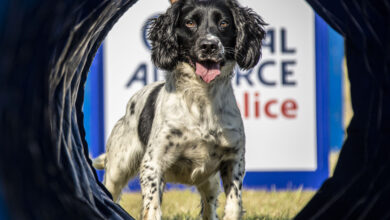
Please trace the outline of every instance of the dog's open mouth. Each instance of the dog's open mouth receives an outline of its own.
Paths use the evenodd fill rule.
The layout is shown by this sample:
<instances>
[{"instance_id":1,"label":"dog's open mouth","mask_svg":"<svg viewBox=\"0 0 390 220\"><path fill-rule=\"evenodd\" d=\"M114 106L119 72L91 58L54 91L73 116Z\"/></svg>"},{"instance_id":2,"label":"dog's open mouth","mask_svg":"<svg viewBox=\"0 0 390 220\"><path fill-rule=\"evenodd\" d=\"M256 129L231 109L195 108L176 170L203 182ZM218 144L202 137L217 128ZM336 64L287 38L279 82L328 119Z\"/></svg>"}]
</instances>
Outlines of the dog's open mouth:
<instances>
[{"instance_id":1,"label":"dog's open mouth","mask_svg":"<svg viewBox=\"0 0 390 220\"><path fill-rule=\"evenodd\" d=\"M203 80L204 82L209 83L214 79L221 73L220 66L220 62L208 61L203 61L199 62L196 62L195 68L196 70L196 74L200 76Z\"/></svg>"}]
</instances>

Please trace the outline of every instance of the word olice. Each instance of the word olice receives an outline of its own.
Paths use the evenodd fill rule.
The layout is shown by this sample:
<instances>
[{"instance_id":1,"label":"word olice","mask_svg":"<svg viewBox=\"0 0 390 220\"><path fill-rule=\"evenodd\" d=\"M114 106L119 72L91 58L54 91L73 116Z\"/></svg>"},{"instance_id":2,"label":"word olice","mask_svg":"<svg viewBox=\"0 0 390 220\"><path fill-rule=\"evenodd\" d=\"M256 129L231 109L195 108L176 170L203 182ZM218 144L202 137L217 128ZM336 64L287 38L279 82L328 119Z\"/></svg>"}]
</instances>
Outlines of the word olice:
<instances>
[{"instance_id":1,"label":"word olice","mask_svg":"<svg viewBox=\"0 0 390 220\"><path fill-rule=\"evenodd\" d=\"M279 118L294 119L297 117L298 111L298 107L297 102L293 99L287 99L281 100L273 98L266 100L261 100L259 92L255 92L252 94L248 92L243 92L242 94L243 102L240 103L237 99L241 113L246 120L250 118L255 119L266 118L275 119ZM237 98L241 97L238 94Z\"/></svg>"}]
</instances>

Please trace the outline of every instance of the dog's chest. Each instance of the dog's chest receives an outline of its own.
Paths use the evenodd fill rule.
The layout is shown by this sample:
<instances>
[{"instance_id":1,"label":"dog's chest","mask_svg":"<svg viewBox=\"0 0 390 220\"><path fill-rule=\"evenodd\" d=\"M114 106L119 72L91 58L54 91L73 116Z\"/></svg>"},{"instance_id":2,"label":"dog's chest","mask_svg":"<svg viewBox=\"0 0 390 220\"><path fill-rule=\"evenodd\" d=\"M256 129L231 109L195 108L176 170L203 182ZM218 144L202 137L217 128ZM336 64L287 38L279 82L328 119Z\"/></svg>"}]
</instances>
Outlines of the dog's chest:
<instances>
[{"instance_id":1,"label":"dog's chest","mask_svg":"<svg viewBox=\"0 0 390 220\"><path fill-rule=\"evenodd\" d=\"M210 176L216 173L219 169L220 164L224 161L235 159L239 151L243 151L244 137L245 139L241 118L235 103L224 103L225 107L222 103L213 103L206 100L199 99L189 103L182 99L171 101L171 104L168 99L166 103L167 112L174 112L174 114L164 115L165 121L172 130L167 136L168 140L168 146L173 146L171 149L166 151L166 156L176 158L172 163L165 177L167 181L176 182L187 184L196 184L202 182Z\"/></svg>"},{"instance_id":2,"label":"dog's chest","mask_svg":"<svg viewBox=\"0 0 390 220\"><path fill-rule=\"evenodd\" d=\"M233 148L238 146L245 137L241 116L235 101L232 91L228 91L225 96L215 97L211 100L195 94L189 98L184 98L183 95L172 95L164 100L161 112L160 122L162 126L170 128L174 130L179 130L183 135L182 142L192 143L190 142L203 143L213 146L219 146L223 148Z\"/></svg>"},{"instance_id":3,"label":"dog's chest","mask_svg":"<svg viewBox=\"0 0 390 220\"><path fill-rule=\"evenodd\" d=\"M216 145L212 145L207 143L195 143L184 143L177 151L172 153L177 155L176 159L172 164L168 170L165 175L165 179L169 182L174 182L186 184L195 185L199 184L203 182L208 178L219 171L220 166L222 162L227 160L236 158L237 151L233 150L233 148L224 148ZM170 157L169 152L165 157Z\"/></svg>"}]
</instances>

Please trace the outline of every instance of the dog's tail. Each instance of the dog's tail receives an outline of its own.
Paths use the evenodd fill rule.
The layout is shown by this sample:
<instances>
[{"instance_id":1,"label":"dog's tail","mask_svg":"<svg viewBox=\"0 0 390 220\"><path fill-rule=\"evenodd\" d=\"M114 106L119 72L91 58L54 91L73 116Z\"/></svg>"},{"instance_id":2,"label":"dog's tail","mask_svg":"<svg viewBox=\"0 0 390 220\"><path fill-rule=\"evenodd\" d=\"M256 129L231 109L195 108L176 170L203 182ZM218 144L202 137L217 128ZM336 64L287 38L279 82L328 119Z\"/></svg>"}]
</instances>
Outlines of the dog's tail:
<instances>
[{"instance_id":1,"label":"dog's tail","mask_svg":"<svg viewBox=\"0 0 390 220\"><path fill-rule=\"evenodd\" d=\"M95 166L95 169L99 170L103 170L105 167L106 153L102 153L104 154L99 155L97 158L93 159L93 163L92 164L94 168Z\"/></svg>"}]
</instances>

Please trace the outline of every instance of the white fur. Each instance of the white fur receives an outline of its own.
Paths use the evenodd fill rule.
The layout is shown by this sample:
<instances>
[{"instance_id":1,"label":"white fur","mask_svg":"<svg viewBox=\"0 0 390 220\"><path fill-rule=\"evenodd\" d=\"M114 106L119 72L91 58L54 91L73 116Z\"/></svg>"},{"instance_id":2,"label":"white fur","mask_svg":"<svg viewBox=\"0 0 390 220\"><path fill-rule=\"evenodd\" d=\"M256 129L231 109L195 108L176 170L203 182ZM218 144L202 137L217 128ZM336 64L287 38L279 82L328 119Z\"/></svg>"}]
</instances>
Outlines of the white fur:
<instances>
[{"instance_id":1,"label":"white fur","mask_svg":"<svg viewBox=\"0 0 390 220\"><path fill-rule=\"evenodd\" d=\"M104 162L106 171L103 183L112 194L114 200L118 201L121 190L129 180L139 173L143 197L143 219L161 219L161 199L165 183L170 182L181 183L196 186L201 196L203 207L203 219L216 219L216 206L219 189L219 171L222 178L227 200L224 219L240 219L242 214L241 195L242 180L244 176L245 164L244 154L245 136L241 116L235 100L231 83L232 73L235 63L230 61L221 68L221 74L208 85L195 74L193 67L186 63L179 63L174 71L167 73L165 85L160 91L157 97L155 107L155 114L147 146L143 146L139 138L137 129L139 118L150 92L162 82L156 82L145 87L134 95L128 103L126 113L117 123L112 131L107 143L107 150ZM131 114L131 103L136 104ZM180 134L174 132L180 130Z\"/></svg>"}]
</instances>

